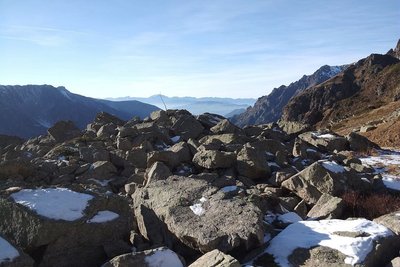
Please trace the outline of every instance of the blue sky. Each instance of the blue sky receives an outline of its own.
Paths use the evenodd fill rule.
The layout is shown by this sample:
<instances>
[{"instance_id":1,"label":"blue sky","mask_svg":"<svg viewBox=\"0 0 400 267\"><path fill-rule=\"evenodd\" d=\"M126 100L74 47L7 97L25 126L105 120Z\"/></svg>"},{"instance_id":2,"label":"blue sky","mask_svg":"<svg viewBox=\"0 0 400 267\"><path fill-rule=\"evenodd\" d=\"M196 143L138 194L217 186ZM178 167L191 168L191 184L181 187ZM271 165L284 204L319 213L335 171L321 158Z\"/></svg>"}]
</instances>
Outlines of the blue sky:
<instances>
[{"instance_id":1,"label":"blue sky","mask_svg":"<svg viewBox=\"0 0 400 267\"><path fill-rule=\"evenodd\" d=\"M259 97L267 94L275 87L297 80L304 74L310 74L322 65L348 64L372 53L384 53L395 45L400 36L400 0L358 1L346 0L327 1L265 0L64 0L0 0L0 57L1 63L0 84L51 84L55 86L64 86L72 92L94 97L147 96L160 93L171 96Z\"/></svg>"}]
</instances>

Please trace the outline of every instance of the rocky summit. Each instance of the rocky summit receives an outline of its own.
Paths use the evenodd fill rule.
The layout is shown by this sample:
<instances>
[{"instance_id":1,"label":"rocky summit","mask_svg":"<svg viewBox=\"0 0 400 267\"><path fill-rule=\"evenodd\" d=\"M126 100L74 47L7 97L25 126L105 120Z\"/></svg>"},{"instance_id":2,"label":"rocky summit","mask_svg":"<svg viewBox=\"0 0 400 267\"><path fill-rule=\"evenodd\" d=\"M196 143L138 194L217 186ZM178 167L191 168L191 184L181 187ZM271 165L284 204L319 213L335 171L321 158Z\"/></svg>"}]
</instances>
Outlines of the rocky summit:
<instances>
[{"instance_id":1,"label":"rocky summit","mask_svg":"<svg viewBox=\"0 0 400 267\"><path fill-rule=\"evenodd\" d=\"M394 169L384 167L400 161L399 152L385 150L357 133L341 136L328 130L288 134L275 123L239 128L222 116L206 113L195 117L186 110L157 110L143 120L138 117L125 121L103 111L82 131L70 121L60 121L49 128L47 134L26 140L0 135L0 266L62 266L104 266L108 267L143 266L151 267L208 266L232 267L243 266L378 266L398 266L400 243L400 216L399 182L392 177Z\"/></svg>"}]
</instances>

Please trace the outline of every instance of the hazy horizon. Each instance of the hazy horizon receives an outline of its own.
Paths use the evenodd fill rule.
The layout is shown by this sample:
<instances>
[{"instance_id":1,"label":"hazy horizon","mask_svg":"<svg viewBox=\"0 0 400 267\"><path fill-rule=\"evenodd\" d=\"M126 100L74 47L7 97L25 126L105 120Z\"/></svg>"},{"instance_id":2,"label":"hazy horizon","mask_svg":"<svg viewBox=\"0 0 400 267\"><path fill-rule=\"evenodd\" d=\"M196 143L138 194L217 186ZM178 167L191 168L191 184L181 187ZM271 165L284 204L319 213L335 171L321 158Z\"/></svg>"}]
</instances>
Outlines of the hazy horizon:
<instances>
[{"instance_id":1,"label":"hazy horizon","mask_svg":"<svg viewBox=\"0 0 400 267\"><path fill-rule=\"evenodd\" d=\"M190 2L181 0L161 1L79 1L44 0L39 2L32 0L20 1L0 0L0 54L4 66L0 74L0 84L50 84L54 86L64 86L71 92L95 98L146 97L161 94L169 96L255 98L268 94L273 88L289 84L307 74L311 74L323 65L340 65L352 63L372 53L385 53L395 46L400 34L398 19L400 15L400 1L390 0L384 3L377 1L349 1L341 0L328 3L314 0L305 2L279 1L224 1L212 1Z\"/></svg>"}]
</instances>

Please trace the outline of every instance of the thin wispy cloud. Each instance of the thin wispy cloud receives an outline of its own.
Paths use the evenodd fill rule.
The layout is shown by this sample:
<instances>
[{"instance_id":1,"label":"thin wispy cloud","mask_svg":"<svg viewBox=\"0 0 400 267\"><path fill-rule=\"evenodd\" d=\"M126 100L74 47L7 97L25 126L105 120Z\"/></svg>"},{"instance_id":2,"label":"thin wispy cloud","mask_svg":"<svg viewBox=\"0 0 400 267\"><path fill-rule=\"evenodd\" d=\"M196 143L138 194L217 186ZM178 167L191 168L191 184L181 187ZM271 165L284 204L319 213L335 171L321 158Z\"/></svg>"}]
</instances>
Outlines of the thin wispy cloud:
<instances>
[{"instance_id":1,"label":"thin wispy cloud","mask_svg":"<svg viewBox=\"0 0 400 267\"><path fill-rule=\"evenodd\" d=\"M0 73L0 80L10 84L43 82L64 85L72 91L95 97L105 97L125 95L146 96L157 93L161 90L168 95L186 94L196 96L229 95L237 97L258 97L266 94L275 87L295 81L304 74L310 74L324 64L334 65L351 63L372 53L384 53L394 45L400 36L398 21L400 14L400 1L387 0L384 5L377 0L367 1L353 1L341 0L330 2L315 0L299 2L284 0L275 1L265 0L243 1L239 0L203 1L170 0L136 1L121 0L113 2L73 1L56 1L44 0L40 2L29 0L22 6L11 0L0 9L0 41L0 51L8 69Z\"/></svg>"},{"instance_id":2,"label":"thin wispy cloud","mask_svg":"<svg viewBox=\"0 0 400 267\"><path fill-rule=\"evenodd\" d=\"M54 47L68 44L70 42L86 34L81 31L61 29L49 27L23 26L18 25L17 27L13 25L9 26L0 25L0 38L19 41L29 42L37 45Z\"/></svg>"}]
</instances>

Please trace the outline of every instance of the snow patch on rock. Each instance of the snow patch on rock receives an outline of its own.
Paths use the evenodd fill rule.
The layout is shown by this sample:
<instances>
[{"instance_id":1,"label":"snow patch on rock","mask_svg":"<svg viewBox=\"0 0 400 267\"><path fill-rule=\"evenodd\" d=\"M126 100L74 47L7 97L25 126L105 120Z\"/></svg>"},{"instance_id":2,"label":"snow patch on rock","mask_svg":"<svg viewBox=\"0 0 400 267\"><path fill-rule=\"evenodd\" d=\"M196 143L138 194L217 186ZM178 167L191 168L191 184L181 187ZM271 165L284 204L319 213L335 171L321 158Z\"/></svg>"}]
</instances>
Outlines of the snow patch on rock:
<instances>
[{"instance_id":1,"label":"snow patch on rock","mask_svg":"<svg viewBox=\"0 0 400 267\"><path fill-rule=\"evenodd\" d=\"M0 237L0 263L7 262L9 262L16 258L20 255L18 251L7 241L4 239Z\"/></svg>"},{"instance_id":2,"label":"snow patch on rock","mask_svg":"<svg viewBox=\"0 0 400 267\"><path fill-rule=\"evenodd\" d=\"M73 221L81 218L84 216L83 212L87 206L89 200L93 199L92 195L76 192L66 188L49 188L45 189L24 189L16 193L11 194L11 198L17 203L22 205L42 216L52 219L58 220Z\"/></svg>"},{"instance_id":3,"label":"snow patch on rock","mask_svg":"<svg viewBox=\"0 0 400 267\"><path fill-rule=\"evenodd\" d=\"M155 251L152 255L145 257L145 261L148 267L183 267L183 265L176 253L168 249L163 249L165 250L161 250Z\"/></svg>"},{"instance_id":4,"label":"snow patch on rock","mask_svg":"<svg viewBox=\"0 0 400 267\"><path fill-rule=\"evenodd\" d=\"M94 216L89 220L88 219L87 223L103 223L117 219L119 216L120 215L116 213L108 210L103 210L105 211L100 211Z\"/></svg>"},{"instance_id":5,"label":"snow patch on rock","mask_svg":"<svg viewBox=\"0 0 400 267\"><path fill-rule=\"evenodd\" d=\"M290 266L288 258L296 248L311 248L319 245L331 248L337 250L346 255L345 263L353 265L363 262L367 255L372 251L374 242L373 241L383 237L390 236L394 234L386 227L365 219L349 220L336 220L306 221L301 221L290 225L274 238L271 240L270 245L265 251L274 256L276 263L283 267ZM365 233L357 237L352 237L339 235L339 232L352 232Z\"/></svg>"}]
</instances>

